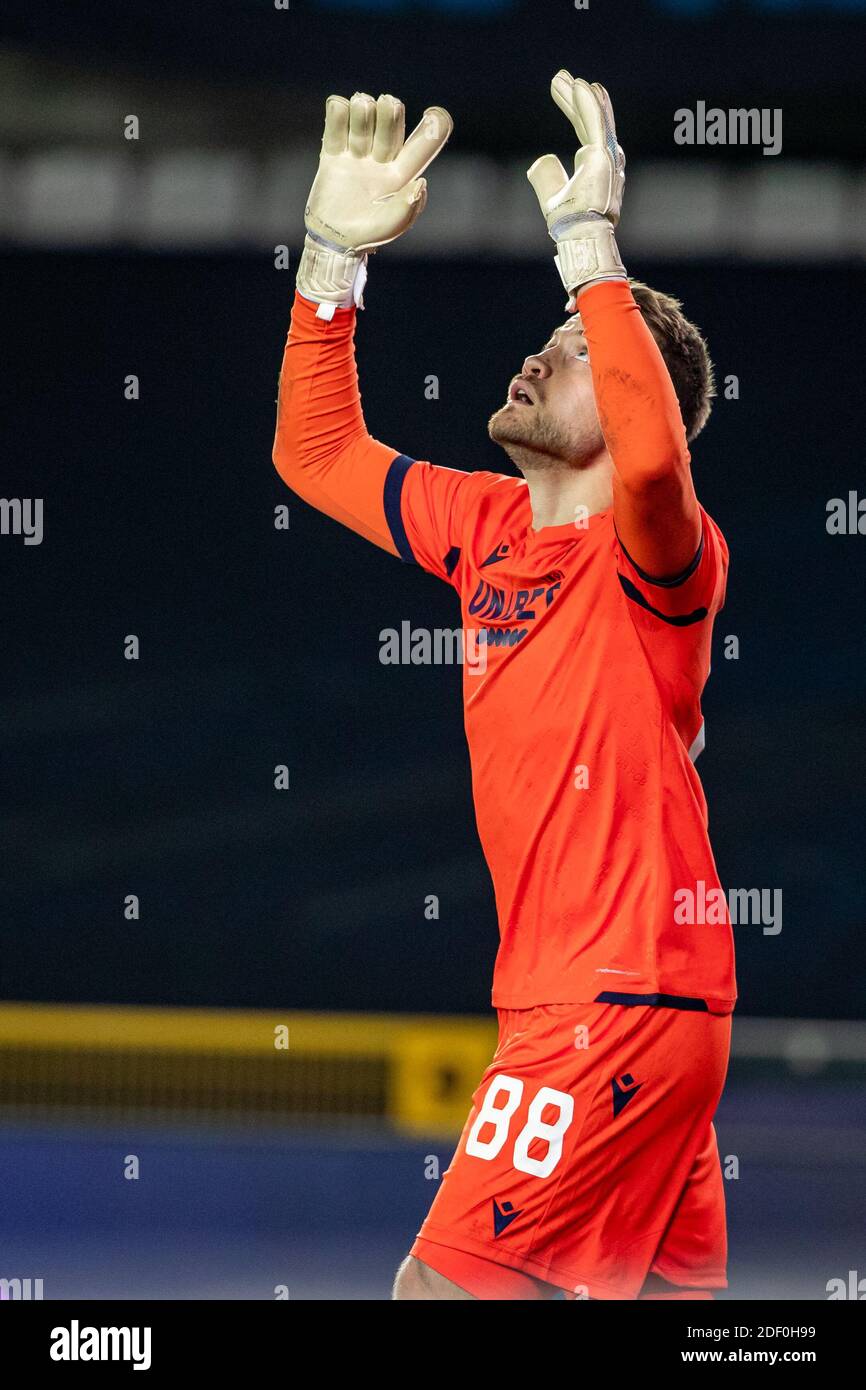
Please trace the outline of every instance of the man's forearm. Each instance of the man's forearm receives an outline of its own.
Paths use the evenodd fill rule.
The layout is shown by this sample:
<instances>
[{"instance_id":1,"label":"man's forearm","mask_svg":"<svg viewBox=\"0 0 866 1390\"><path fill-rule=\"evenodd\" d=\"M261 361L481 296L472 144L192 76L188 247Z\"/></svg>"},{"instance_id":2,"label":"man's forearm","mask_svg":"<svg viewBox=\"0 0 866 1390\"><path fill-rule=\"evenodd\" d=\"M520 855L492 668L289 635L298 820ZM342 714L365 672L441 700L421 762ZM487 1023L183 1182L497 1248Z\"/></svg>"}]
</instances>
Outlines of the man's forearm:
<instances>
[{"instance_id":1,"label":"man's forearm","mask_svg":"<svg viewBox=\"0 0 866 1390\"><path fill-rule=\"evenodd\" d=\"M617 475L628 486L633 488L667 474L688 470L690 457L676 394L664 360L626 281L609 281L588 286L580 292L578 306L588 346L594 392L602 430Z\"/></svg>"},{"instance_id":2,"label":"man's forearm","mask_svg":"<svg viewBox=\"0 0 866 1390\"><path fill-rule=\"evenodd\" d=\"M316 317L316 305L297 294L281 370L273 462L282 479L302 499L392 553L396 553L384 513L383 495L384 479L397 451L369 437L363 417L354 351L355 309L338 309L331 321Z\"/></svg>"},{"instance_id":3,"label":"man's forearm","mask_svg":"<svg viewBox=\"0 0 866 1390\"><path fill-rule=\"evenodd\" d=\"M329 458L366 433L360 399L354 349L355 309L339 309L330 322L316 317L316 305L297 294L293 307L290 328L281 367L274 458L277 469L292 488L305 477L313 478Z\"/></svg>"},{"instance_id":4,"label":"man's forearm","mask_svg":"<svg viewBox=\"0 0 866 1390\"><path fill-rule=\"evenodd\" d=\"M701 538L701 515L690 471L690 457L676 393L662 355L634 300L627 282L609 282L588 287L580 294L579 307L588 346L595 398L601 427L613 465L614 518L618 534L633 562L656 580L667 581L681 575L694 560Z\"/></svg>"}]
</instances>

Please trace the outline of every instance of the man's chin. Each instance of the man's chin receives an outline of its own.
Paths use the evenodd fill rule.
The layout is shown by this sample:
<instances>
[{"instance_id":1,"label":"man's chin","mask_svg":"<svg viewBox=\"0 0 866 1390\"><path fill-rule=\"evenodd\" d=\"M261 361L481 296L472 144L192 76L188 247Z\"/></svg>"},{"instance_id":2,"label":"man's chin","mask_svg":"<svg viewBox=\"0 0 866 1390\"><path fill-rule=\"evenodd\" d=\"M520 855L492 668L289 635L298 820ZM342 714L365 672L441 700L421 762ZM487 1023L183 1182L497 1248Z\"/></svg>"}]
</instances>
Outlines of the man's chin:
<instances>
[{"instance_id":1,"label":"man's chin","mask_svg":"<svg viewBox=\"0 0 866 1390\"><path fill-rule=\"evenodd\" d=\"M501 408L490 417L488 424L488 433L491 440L499 445L512 444L530 444L532 440L532 421L518 417L520 409L528 409L509 404Z\"/></svg>"}]
</instances>

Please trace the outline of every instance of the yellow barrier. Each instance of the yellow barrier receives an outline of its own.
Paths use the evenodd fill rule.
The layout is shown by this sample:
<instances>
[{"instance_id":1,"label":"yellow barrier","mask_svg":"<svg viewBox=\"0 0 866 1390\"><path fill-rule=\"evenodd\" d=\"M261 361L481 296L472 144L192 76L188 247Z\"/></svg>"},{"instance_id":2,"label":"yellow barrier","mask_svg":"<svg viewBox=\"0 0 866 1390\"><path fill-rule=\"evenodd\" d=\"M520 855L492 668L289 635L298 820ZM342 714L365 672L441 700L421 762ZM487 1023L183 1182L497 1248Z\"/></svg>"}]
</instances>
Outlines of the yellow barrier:
<instances>
[{"instance_id":1,"label":"yellow barrier","mask_svg":"<svg viewBox=\"0 0 866 1390\"><path fill-rule=\"evenodd\" d=\"M476 1085L496 1046L494 1020L431 1016L400 1016L72 1005L0 1004L0 1113L36 1118L70 1115L93 1121L144 1115L222 1121L229 1117L248 1124L386 1122L409 1134L454 1133L462 1127Z\"/></svg>"}]
</instances>

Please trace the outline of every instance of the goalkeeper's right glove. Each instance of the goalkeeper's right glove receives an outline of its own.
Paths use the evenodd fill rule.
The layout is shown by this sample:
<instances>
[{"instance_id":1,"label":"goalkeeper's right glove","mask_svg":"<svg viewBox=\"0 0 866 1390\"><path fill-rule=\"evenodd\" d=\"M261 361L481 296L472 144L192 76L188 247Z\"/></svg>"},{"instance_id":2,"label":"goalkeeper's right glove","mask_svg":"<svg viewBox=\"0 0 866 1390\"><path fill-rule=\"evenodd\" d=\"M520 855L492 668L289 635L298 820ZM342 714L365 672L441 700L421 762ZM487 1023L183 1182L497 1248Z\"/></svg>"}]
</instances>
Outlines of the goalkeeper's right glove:
<instances>
[{"instance_id":1,"label":"goalkeeper's right glove","mask_svg":"<svg viewBox=\"0 0 866 1390\"><path fill-rule=\"evenodd\" d=\"M426 203L426 182L420 175L442 149L454 125L448 112L439 107L428 107L420 124L404 142L404 104L391 95L380 95L377 101L365 93L356 93L350 101L333 95L328 98L319 168L305 208L306 240L297 276L299 294L320 304L317 316L331 319L336 307L361 303L368 253L396 239L413 224Z\"/></svg>"}]
</instances>

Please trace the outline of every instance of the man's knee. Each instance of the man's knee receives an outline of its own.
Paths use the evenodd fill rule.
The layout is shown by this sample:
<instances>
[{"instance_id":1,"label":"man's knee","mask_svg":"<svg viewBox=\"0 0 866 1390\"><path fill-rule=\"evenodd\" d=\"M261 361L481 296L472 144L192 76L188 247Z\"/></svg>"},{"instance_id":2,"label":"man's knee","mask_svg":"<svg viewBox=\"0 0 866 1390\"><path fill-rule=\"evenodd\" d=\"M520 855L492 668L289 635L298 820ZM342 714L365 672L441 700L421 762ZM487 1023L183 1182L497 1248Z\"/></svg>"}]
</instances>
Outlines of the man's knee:
<instances>
[{"instance_id":1,"label":"man's knee","mask_svg":"<svg viewBox=\"0 0 866 1390\"><path fill-rule=\"evenodd\" d=\"M396 1275L392 1298L398 1301L418 1301L464 1299L472 1299L471 1295L417 1258L409 1255L402 1263Z\"/></svg>"}]
</instances>

